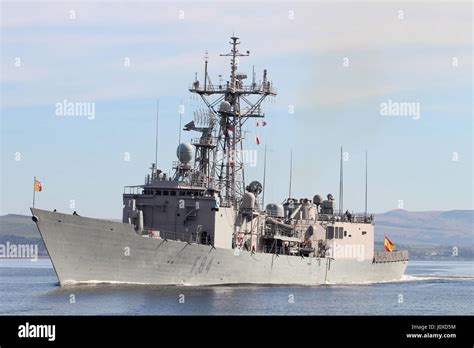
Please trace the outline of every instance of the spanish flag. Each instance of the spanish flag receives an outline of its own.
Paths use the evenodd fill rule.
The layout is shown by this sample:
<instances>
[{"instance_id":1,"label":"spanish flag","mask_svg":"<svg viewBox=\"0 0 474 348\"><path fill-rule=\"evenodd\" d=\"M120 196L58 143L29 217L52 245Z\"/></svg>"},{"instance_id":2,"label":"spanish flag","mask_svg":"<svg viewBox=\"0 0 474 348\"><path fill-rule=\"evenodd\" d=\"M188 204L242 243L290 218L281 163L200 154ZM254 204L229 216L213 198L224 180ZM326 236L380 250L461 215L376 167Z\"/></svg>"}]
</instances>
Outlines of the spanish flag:
<instances>
[{"instance_id":1,"label":"spanish flag","mask_svg":"<svg viewBox=\"0 0 474 348\"><path fill-rule=\"evenodd\" d=\"M42 186L41 182L35 179L34 184L34 188L35 192L41 192L42 190Z\"/></svg>"},{"instance_id":2,"label":"spanish flag","mask_svg":"<svg viewBox=\"0 0 474 348\"><path fill-rule=\"evenodd\" d=\"M388 252L392 252L397 249L396 248L396 247L386 235L385 238L384 243L384 247Z\"/></svg>"}]
</instances>

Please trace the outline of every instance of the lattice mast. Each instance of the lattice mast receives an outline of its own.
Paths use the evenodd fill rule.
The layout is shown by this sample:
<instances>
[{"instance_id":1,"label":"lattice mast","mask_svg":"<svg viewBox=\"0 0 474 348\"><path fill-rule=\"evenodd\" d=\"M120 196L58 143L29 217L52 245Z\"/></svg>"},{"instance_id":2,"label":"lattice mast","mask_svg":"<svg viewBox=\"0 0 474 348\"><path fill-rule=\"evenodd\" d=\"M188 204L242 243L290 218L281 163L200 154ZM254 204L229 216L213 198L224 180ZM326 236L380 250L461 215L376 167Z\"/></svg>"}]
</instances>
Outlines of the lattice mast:
<instances>
[{"instance_id":1,"label":"lattice mast","mask_svg":"<svg viewBox=\"0 0 474 348\"><path fill-rule=\"evenodd\" d=\"M208 58L207 53L205 59L204 83L202 87L197 79L197 77L189 91L200 95L206 105L209 109L209 113L215 126L214 131L216 147L212 149L214 161L210 165L210 182L214 182L217 187L221 192L222 203L237 206L245 190L243 133L242 128L246 121L252 118L263 118L265 114L261 110L261 104L267 96L275 96L276 92L267 76L267 70L263 70L263 80L257 84L253 73L252 83L245 86L244 81L248 76L237 71L239 58L249 56L250 52L240 53L238 49L240 42L238 37L231 37L230 43L232 47L230 53L219 55L230 58L230 80L223 84L213 85L208 75Z\"/></svg>"}]
</instances>

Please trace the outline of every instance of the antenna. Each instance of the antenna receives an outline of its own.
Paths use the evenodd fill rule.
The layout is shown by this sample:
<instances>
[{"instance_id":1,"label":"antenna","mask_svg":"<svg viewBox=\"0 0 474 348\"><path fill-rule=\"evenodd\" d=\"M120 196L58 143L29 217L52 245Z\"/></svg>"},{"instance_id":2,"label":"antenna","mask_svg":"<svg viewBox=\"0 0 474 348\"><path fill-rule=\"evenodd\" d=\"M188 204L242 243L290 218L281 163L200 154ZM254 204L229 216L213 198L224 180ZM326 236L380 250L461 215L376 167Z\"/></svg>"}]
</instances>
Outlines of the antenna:
<instances>
[{"instance_id":1,"label":"antenna","mask_svg":"<svg viewBox=\"0 0 474 348\"><path fill-rule=\"evenodd\" d=\"M263 177L263 185L262 202L262 209L265 209L265 192L266 174L266 165L267 151L267 147L265 144L264 153L264 160Z\"/></svg>"},{"instance_id":2,"label":"antenna","mask_svg":"<svg viewBox=\"0 0 474 348\"><path fill-rule=\"evenodd\" d=\"M208 64L208 51L206 50L204 58L205 60L205 64L204 81L204 91L208 90L207 89L207 82L208 74L207 70Z\"/></svg>"},{"instance_id":3,"label":"antenna","mask_svg":"<svg viewBox=\"0 0 474 348\"><path fill-rule=\"evenodd\" d=\"M255 67L253 64L252 69L252 88L255 88L256 86L256 80L255 82L256 78L255 71Z\"/></svg>"},{"instance_id":4,"label":"antenna","mask_svg":"<svg viewBox=\"0 0 474 348\"><path fill-rule=\"evenodd\" d=\"M343 148L341 145L340 156L340 178L339 197L339 213L341 217L343 214Z\"/></svg>"},{"instance_id":5,"label":"antenna","mask_svg":"<svg viewBox=\"0 0 474 348\"><path fill-rule=\"evenodd\" d=\"M289 193L288 198L291 198L292 182L292 147L290 150L290 164L289 187Z\"/></svg>"},{"instance_id":6,"label":"antenna","mask_svg":"<svg viewBox=\"0 0 474 348\"><path fill-rule=\"evenodd\" d=\"M184 106L181 99L180 104L178 109L179 117L179 130L178 143L178 147L181 143L181 139L182 117L181 107Z\"/></svg>"},{"instance_id":7,"label":"antenna","mask_svg":"<svg viewBox=\"0 0 474 348\"><path fill-rule=\"evenodd\" d=\"M156 121L156 125L155 142L155 168L157 168L158 147L158 132L159 110L159 99L157 99L157 106Z\"/></svg>"},{"instance_id":8,"label":"antenna","mask_svg":"<svg viewBox=\"0 0 474 348\"><path fill-rule=\"evenodd\" d=\"M367 149L366 152L366 158L365 183L365 218L367 218L367 209L368 193L367 195L368 189L368 160Z\"/></svg>"}]
</instances>

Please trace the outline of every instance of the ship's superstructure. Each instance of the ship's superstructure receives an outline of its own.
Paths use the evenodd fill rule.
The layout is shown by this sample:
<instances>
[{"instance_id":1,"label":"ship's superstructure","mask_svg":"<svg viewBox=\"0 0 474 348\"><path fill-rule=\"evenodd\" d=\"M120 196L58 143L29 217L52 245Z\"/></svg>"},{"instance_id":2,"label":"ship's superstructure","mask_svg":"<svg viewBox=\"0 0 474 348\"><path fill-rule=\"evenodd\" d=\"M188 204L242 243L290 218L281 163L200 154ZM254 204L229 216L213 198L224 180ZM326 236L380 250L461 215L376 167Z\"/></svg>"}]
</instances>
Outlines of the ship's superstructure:
<instances>
[{"instance_id":1,"label":"ship's superstructure","mask_svg":"<svg viewBox=\"0 0 474 348\"><path fill-rule=\"evenodd\" d=\"M189 144L183 143L177 147L178 162L173 163L174 174L169 177L153 163L143 185L127 186L123 195L123 222L117 223L32 209L33 215L47 247L61 283L94 281L157 284L190 284L194 285L240 283L283 284L287 283L310 284L383 281L400 279L406 267L408 252L374 253L374 220L366 214L359 216L336 210L334 197L330 193L324 198L317 194L302 198L288 197L281 203L269 203L264 208L261 198L263 187L257 180L245 185L243 125L248 121L265 117L260 105L266 97L277 95L266 69L258 83L253 71L251 82L246 84L247 74L237 71L239 59L249 55L249 50L244 54L239 51L239 38L231 37L231 52L222 56L230 57L230 74L228 82L213 85L207 71L208 62L206 57L203 83L196 78L189 90L201 96L207 108L204 122L191 121L184 126L183 130L200 133Z\"/></svg>"}]
</instances>

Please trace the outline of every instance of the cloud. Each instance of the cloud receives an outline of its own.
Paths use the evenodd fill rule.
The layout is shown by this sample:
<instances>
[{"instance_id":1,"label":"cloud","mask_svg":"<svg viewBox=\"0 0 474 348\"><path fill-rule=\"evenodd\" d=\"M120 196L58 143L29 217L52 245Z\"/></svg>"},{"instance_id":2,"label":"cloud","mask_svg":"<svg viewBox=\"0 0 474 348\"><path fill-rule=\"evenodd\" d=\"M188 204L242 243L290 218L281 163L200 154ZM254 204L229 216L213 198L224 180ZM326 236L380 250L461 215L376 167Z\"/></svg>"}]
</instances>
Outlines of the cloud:
<instances>
[{"instance_id":1,"label":"cloud","mask_svg":"<svg viewBox=\"0 0 474 348\"><path fill-rule=\"evenodd\" d=\"M254 59L269 65L273 71L286 68L272 63L281 56L300 57L315 64L302 64L296 74L307 74L311 84L305 88L308 99L317 94L318 101L328 104L354 101L406 88L403 84L393 81L387 85L386 75L403 74L403 69L416 70L417 74L438 74L453 56L461 56L460 62L471 61L472 57L463 51L471 45L470 3L376 3L370 2L350 3L346 2L288 3L276 3L268 7L268 2L246 3L227 3L217 6L211 1L201 3L187 2L176 4L169 2L49 2L36 2L7 2L2 4L2 45L5 62L2 66L2 87L5 106L24 106L53 101L63 92L87 98L108 99L147 95L159 92L156 81L166 81L165 93L174 85L173 92L180 94L177 79L184 85L193 79L192 72L202 70L202 55L207 48L211 54L211 66L213 70L226 68L227 60L217 57L218 53L227 51L226 39L234 30L242 39L242 50L250 49ZM321 70L318 66L325 55L339 64L343 57L351 57L351 75L343 74L333 69ZM15 56L21 56L27 64L24 69L14 69L10 63ZM132 63L128 75L124 75L122 60L130 56ZM10 83L21 83L24 95L15 94ZM74 10L76 17L72 22L69 10ZM289 11L294 11L294 20L289 19ZM179 19L179 11L184 11L184 19ZM404 19L398 19L400 9ZM339 87L344 81L344 90Z\"/></svg>"}]
</instances>

